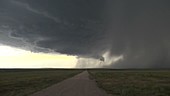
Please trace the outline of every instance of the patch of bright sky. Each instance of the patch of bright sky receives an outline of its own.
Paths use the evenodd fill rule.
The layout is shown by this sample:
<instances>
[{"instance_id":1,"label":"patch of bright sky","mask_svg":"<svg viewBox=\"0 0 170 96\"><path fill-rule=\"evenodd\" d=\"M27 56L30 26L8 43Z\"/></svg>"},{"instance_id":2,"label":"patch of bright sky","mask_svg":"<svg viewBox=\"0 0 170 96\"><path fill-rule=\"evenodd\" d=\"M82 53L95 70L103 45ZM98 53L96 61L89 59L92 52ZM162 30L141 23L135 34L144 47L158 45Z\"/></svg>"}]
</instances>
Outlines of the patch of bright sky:
<instances>
[{"instance_id":1,"label":"patch of bright sky","mask_svg":"<svg viewBox=\"0 0 170 96\"><path fill-rule=\"evenodd\" d=\"M0 45L0 68L74 68L76 65L77 61L77 57L75 56L71 56L60 54L55 54L39 53L35 53L21 49L8 46L2 45Z\"/></svg>"}]
</instances>

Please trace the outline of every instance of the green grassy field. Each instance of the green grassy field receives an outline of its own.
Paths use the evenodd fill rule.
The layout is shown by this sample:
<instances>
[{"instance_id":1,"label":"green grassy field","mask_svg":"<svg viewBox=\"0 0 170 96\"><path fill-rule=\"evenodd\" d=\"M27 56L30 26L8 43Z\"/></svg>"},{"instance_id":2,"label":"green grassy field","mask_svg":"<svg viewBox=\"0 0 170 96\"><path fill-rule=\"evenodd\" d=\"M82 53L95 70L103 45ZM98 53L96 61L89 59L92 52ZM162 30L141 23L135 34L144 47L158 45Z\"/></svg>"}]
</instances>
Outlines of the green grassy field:
<instances>
[{"instance_id":1,"label":"green grassy field","mask_svg":"<svg viewBox=\"0 0 170 96\"><path fill-rule=\"evenodd\" d=\"M170 96L170 71L166 70L91 70L89 71L93 79L95 79L98 84L98 86L102 88L108 92L109 94L113 94L113 96Z\"/></svg>"},{"instance_id":2,"label":"green grassy field","mask_svg":"<svg viewBox=\"0 0 170 96\"><path fill-rule=\"evenodd\" d=\"M40 90L47 87L51 85L59 82L65 79L73 76L83 71L81 70L0 70L0 96L28 96L28 95Z\"/></svg>"},{"instance_id":3,"label":"green grassy field","mask_svg":"<svg viewBox=\"0 0 170 96\"><path fill-rule=\"evenodd\" d=\"M170 96L170 71L168 70L104 70L100 69L102 70L88 70L90 74L90 78L95 79L98 84L98 86L102 88L108 92L106 93L113 94L113 96ZM49 86L57 83L65 79L73 76L83 71L84 70L54 70L48 69L50 70L45 69L47 70L0 70L0 96L27 96L33 93Z\"/></svg>"}]
</instances>

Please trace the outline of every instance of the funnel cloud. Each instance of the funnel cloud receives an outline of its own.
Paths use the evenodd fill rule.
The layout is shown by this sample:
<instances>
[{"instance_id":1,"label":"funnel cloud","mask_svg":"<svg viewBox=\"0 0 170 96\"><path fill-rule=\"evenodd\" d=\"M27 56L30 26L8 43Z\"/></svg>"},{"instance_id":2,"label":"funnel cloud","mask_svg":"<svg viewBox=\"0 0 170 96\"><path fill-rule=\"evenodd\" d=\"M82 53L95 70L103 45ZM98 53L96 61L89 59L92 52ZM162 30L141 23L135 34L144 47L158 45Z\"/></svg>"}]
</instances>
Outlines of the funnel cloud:
<instances>
[{"instance_id":1,"label":"funnel cloud","mask_svg":"<svg viewBox=\"0 0 170 96\"><path fill-rule=\"evenodd\" d=\"M109 68L170 68L170 1L168 0L100 0L0 0L0 44L3 44L21 48L35 52L53 53L57 52L58 53L77 56L78 61L77 64L78 67L87 67L87 64L83 63L90 59L88 65L93 66L97 66L102 67Z\"/></svg>"}]
</instances>

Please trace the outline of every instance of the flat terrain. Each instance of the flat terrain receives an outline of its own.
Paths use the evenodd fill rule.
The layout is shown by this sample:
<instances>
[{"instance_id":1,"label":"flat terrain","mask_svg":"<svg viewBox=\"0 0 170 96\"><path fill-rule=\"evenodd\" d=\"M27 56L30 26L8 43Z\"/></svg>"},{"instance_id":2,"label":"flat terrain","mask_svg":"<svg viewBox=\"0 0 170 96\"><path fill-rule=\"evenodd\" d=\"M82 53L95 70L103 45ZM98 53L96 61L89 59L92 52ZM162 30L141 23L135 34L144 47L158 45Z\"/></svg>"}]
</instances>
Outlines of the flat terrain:
<instances>
[{"instance_id":1,"label":"flat terrain","mask_svg":"<svg viewBox=\"0 0 170 96\"><path fill-rule=\"evenodd\" d=\"M112 94L114 95L112 96L170 96L170 70L90 70L91 76L92 76L91 78L95 79L99 86L100 87L107 91L107 93Z\"/></svg>"},{"instance_id":2,"label":"flat terrain","mask_svg":"<svg viewBox=\"0 0 170 96\"><path fill-rule=\"evenodd\" d=\"M111 94L114 96L170 96L170 70L105 70L101 69L97 70L90 70L83 72L83 70L54 70L48 69L50 70L0 70L0 96L31 96L29 95L36 96L106 96L107 94ZM101 90L104 89L105 91Z\"/></svg>"},{"instance_id":3,"label":"flat terrain","mask_svg":"<svg viewBox=\"0 0 170 96\"><path fill-rule=\"evenodd\" d=\"M83 71L81 70L49 70L45 69L43 70L0 70L0 96L26 96L35 92L43 89L47 87L62 81L63 80L67 78L69 78Z\"/></svg>"},{"instance_id":4,"label":"flat terrain","mask_svg":"<svg viewBox=\"0 0 170 96\"><path fill-rule=\"evenodd\" d=\"M106 92L98 88L95 81L89 79L89 75L87 71L85 71L73 77L63 81L57 84L47 88L32 95L30 96L109 96L105 93Z\"/></svg>"}]
</instances>

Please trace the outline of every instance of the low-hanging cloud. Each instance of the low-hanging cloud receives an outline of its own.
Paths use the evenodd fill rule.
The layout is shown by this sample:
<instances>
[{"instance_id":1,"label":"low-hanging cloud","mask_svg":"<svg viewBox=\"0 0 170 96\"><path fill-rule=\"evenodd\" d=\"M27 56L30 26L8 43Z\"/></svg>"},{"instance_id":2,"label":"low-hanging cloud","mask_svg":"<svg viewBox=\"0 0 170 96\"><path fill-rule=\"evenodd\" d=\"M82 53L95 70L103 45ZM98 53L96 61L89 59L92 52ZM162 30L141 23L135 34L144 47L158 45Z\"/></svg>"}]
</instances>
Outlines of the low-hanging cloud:
<instances>
[{"instance_id":1,"label":"low-hanging cloud","mask_svg":"<svg viewBox=\"0 0 170 96\"><path fill-rule=\"evenodd\" d=\"M41 11L33 8L27 3L25 3L20 1L20 2L16 0L12 0L13 3L24 8L25 8L30 11L37 14L41 15L45 17L53 20L57 23L61 22L60 21L60 19L56 17L51 15L45 11Z\"/></svg>"},{"instance_id":2,"label":"low-hanging cloud","mask_svg":"<svg viewBox=\"0 0 170 96\"><path fill-rule=\"evenodd\" d=\"M80 62L86 60L81 58L90 58L95 60L91 60L100 64L100 58L105 58L104 65L100 65L100 67L127 68L165 68L170 67L170 32L169 34L170 28L169 29L170 21L170 8L169 6L170 2L167 0L160 1L160 0L141 1L131 0L94 0L56 0L50 0L46 1L38 0L2 0L0 4L3 4L2 9L4 9L5 13L0 10L0 20L4 22L13 30L9 37L10 38L21 38L29 44L29 46L34 46L32 50L37 51L45 51L39 49L43 49L52 50L49 52L57 52L70 55L76 55L80 57ZM87 65L83 65L77 64L78 67ZM21 47L23 44L16 44ZM13 18L9 21L8 18Z\"/></svg>"}]
</instances>

